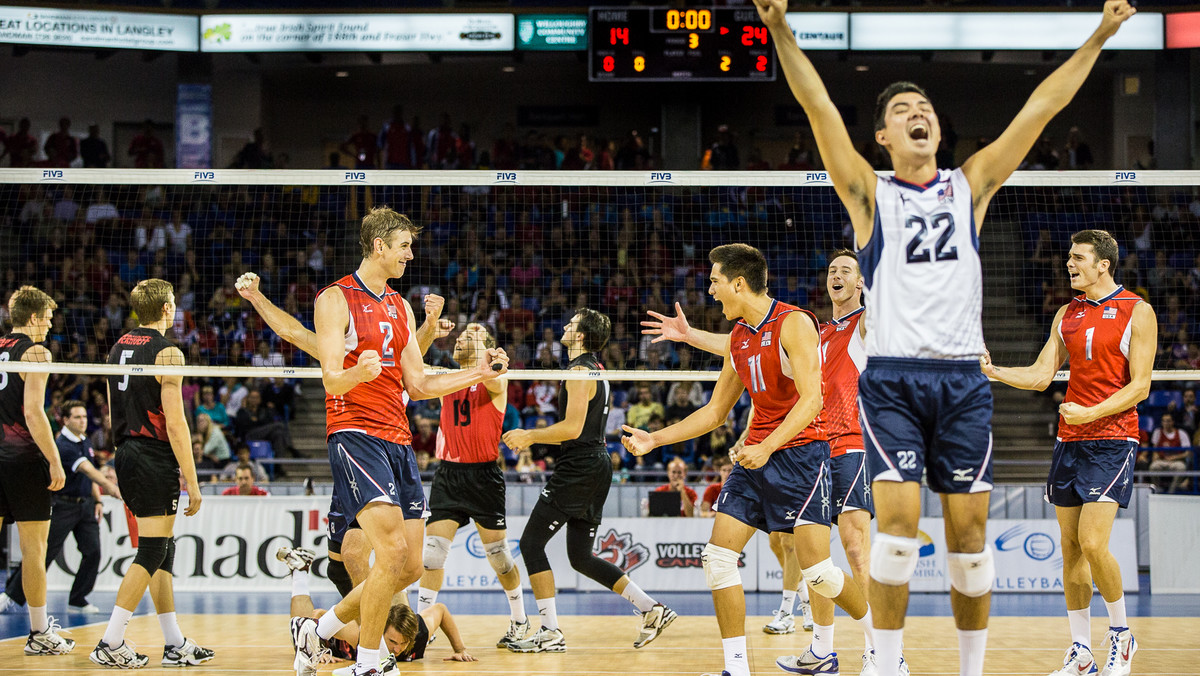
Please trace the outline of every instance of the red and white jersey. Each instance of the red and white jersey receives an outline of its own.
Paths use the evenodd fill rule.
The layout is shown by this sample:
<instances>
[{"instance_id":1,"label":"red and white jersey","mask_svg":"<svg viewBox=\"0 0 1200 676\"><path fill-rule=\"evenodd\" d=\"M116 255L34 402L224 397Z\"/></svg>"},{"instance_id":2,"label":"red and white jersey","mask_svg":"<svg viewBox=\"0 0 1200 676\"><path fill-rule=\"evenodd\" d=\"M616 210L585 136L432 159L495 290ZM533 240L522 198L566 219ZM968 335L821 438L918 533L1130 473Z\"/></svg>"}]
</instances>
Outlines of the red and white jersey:
<instances>
[{"instance_id":1,"label":"red and white jersey","mask_svg":"<svg viewBox=\"0 0 1200 676\"><path fill-rule=\"evenodd\" d=\"M495 462L498 456L504 413L497 408L490 393L483 384L477 384L442 397L442 404L435 456L440 460L461 463Z\"/></svg>"},{"instance_id":2,"label":"red and white jersey","mask_svg":"<svg viewBox=\"0 0 1200 676\"><path fill-rule=\"evenodd\" d=\"M345 394L338 396L326 394L327 436L339 431L357 431L394 443L410 445L412 441L406 411L400 355L410 340L415 340L401 295L386 285L382 297L374 294L354 272L327 288L337 288L344 294L349 310L349 320L345 338L345 353L343 368L350 368L357 364L360 355L368 349L379 353L383 367L380 375L372 381L358 384Z\"/></svg>"},{"instance_id":3,"label":"red and white jersey","mask_svg":"<svg viewBox=\"0 0 1200 676\"><path fill-rule=\"evenodd\" d=\"M864 341L860 332L860 324L865 308L860 308L842 317L825 323L821 329L822 378L823 388L823 407L819 417L828 436L831 449L831 457L837 457L848 452L863 452L864 448L857 401L859 375L865 367L867 359Z\"/></svg>"},{"instance_id":4,"label":"red and white jersey","mask_svg":"<svg viewBox=\"0 0 1200 676\"><path fill-rule=\"evenodd\" d=\"M782 423L799 398L794 381L790 361L781 344L779 337L785 317L792 312L802 312L819 331L819 323L812 313L774 299L767 313L757 326L752 327L743 320L737 322L730 335L731 358L736 371L749 392L755 409L746 443L752 445L760 443ZM823 441L827 438L819 416L794 438L783 444L781 448L795 447L815 441Z\"/></svg>"},{"instance_id":5,"label":"red and white jersey","mask_svg":"<svg viewBox=\"0 0 1200 676\"><path fill-rule=\"evenodd\" d=\"M1093 406L1105 400L1130 382L1128 355L1132 331L1133 310L1142 299L1122 286L1105 298L1094 302L1081 294L1070 301L1059 326L1059 332L1069 354L1070 374L1065 402L1074 402L1086 407ZM1068 425L1059 417L1058 438L1062 441L1117 439L1139 440L1138 414L1134 406L1124 411L1083 425Z\"/></svg>"}]
</instances>

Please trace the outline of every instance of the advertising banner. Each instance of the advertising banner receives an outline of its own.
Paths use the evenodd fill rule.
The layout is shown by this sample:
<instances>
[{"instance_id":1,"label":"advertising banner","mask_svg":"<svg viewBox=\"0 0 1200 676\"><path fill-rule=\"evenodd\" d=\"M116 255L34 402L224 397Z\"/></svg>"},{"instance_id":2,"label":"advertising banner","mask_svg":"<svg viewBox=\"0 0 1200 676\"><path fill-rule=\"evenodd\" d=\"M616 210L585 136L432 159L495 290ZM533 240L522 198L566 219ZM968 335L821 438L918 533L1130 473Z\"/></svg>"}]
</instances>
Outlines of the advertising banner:
<instances>
[{"instance_id":1,"label":"advertising banner","mask_svg":"<svg viewBox=\"0 0 1200 676\"><path fill-rule=\"evenodd\" d=\"M508 51L514 49L514 14L396 14L334 14L204 15L200 22L200 50L208 52L403 51Z\"/></svg>"},{"instance_id":2,"label":"advertising banner","mask_svg":"<svg viewBox=\"0 0 1200 676\"><path fill-rule=\"evenodd\" d=\"M212 86L207 84L179 84L177 91L176 118L176 160L177 168L211 168L212 126Z\"/></svg>"},{"instance_id":3,"label":"advertising banner","mask_svg":"<svg viewBox=\"0 0 1200 676\"><path fill-rule=\"evenodd\" d=\"M517 16L518 48L522 50L545 51L562 51L585 50L587 46L587 14L552 14L546 15L530 14Z\"/></svg>"},{"instance_id":4,"label":"advertising banner","mask_svg":"<svg viewBox=\"0 0 1200 676\"><path fill-rule=\"evenodd\" d=\"M0 6L0 43L9 43L80 47L119 48L170 51L198 51L198 17L168 14L75 10L51 8Z\"/></svg>"}]
</instances>

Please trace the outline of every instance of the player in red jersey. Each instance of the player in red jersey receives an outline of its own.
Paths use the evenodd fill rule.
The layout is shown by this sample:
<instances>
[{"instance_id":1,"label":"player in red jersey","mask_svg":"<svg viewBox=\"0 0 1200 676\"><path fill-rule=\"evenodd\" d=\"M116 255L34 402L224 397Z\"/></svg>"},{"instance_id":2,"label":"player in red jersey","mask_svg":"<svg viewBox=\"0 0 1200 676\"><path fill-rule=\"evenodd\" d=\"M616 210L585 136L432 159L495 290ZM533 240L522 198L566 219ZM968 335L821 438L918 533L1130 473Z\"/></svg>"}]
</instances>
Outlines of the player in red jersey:
<instances>
[{"instance_id":1,"label":"player in red jersey","mask_svg":"<svg viewBox=\"0 0 1200 676\"><path fill-rule=\"evenodd\" d=\"M742 391L748 388L756 410L746 442L734 460L738 463L721 489L712 534L701 558L711 590L725 654L725 671L731 676L750 675L744 631L745 601L738 566L740 554L756 530L792 532L803 576L815 592L833 600L870 631L870 612L858 583L834 565L829 552L830 506L829 446L817 417L822 405L818 323L813 314L773 299L766 293L767 269L763 253L745 244L729 244L712 249L709 294L721 304L725 318L738 321L729 337L729 352L709 403L679 423L652 433L625 426L624 446L634 455L644 455L657 446L673 444L705 433L724 423ZM804 667L808 672L835 673L836 656Z\"/></svg>"},{"instance_id":2,"label":"player in red jersey","mask_svg":"<svg viewBox=\"0 0 1200 676\"><path fill-rule=\"evenodd\" d=\"M1072 288L1082 292L1056 313L1050 337L1032 366L1016 368L994 366L986 355L980 360L985 374L1019 389L1044 390L1051 383L1058 369L1069 360L1070 370L1067 393L1059 409L1060 419L1045 499L1054 505L1060 527L1063 558L1064 591L1073 643L1065 654L1063 668L1053 673L1076 676L1097 671L1090 648L1090 605L1094 583L1105 601L1109 616L1109 654L1100 674L1104 676L1127 676L1137 644L1128 628L1119 564L1109 551L1109 537L1118 507L1126 507L1132 494L1132 473L1139 435L1136 405L1148 396L1157 341L1157 320L1153 309L1137 295L1116 284L1112 276L1118 264L1118 244L1108 232L1101 230L1087 230L1074 234L1067 264Z\"/></svg>"},{"instance_id":3,"label":"player in red jersey","mask_svg":"<svg viewBox=\"0 0 1200 676\"><path fill-rule=\"evenodd\" d=\"M473 519L486 557L496 574L510 604L510 623L508 631L497 643L497 648L506 648L512 643L524 639L531 627L524 609L520 575L509 549L505 521L506 498L504 473L497 464L504 412L507 406L507 390L504 381L494 380L443 396L437 443L438 464L430 491L430 517L427 525L423 558L425 571L421 578L418 596L418 613L434 605L444 577L444 564L458 530ZM484 324L469 323L455 342L453 359L463 367L481 364L496 341Z\"/></svg>"},{"instance_id":4,"label":"player in red jersey","mask_svg":"<svg viewBox=\"0 0 1200 676\"><path fill-rule=\"evenodd\" d=\"M858 416L858 377L865 365L865 355L862 295L863 280L854 251L843 249L835 253L828 266L826 287L833 306L832 319L821 326L823 406L819 416L828 436L831 449L831 477L833 485L833 517L847 558L856 580L867 580L870 555L870 523L873 512L869 481L866 475L864 446ZM775 611L775 619L763 628L766 633L780 634L796 631L792 611L798 591L803 615L810 600L806 584L797 589L786 578L800 579L799 571L788 570L795 565L794 549L784 533L770 533L771 545L785 571L785 586L781 608ZM657 336L653 341L666 340L680 341L720 355L729 349L729 336L697 330L689 326L681 307L677 306L677 315L671 318L652 311L653 321L643 321L643 333ZM805 629L815 630L811 656L780 659L791 664L804 659L818 659L832 652L834 606L827 598L817 595L811 599L811 617L805 617ZM862 673L873 673L875 661L871 635L867 632ZM901 663L900 672L907 673L907 664Z\"/></svg>"},{"instance_id":5,"label":"player in red jersey","mask_svg":"<svg viewBox=\"0 0 1200 676\"><path fill-rule=\"evenodd\" d=\"M378 207L364 217L359 237L363 258L358 270L323 290L317 298L315 317L317 348L325 387L328 443L337 501L350 523L358 523L376 557L365 581L360 616L361 627L355 676L379 674L381 639L392 595L420 578L425 502L408 429L404 395L417 399L435 398L501 376L508 366L503 350L491 349L477 368L427 376L413 331L415 320L409 303L387 285L387 280L401 277L412 254L413 237L421 230L410 219L386 207ZM299 676L315 673L320 639L332 636L340 627L336 612L322 616L319 627L311 619L293 621L293 636L297 645L296 669Z\"/></svg>"}]
</instances>

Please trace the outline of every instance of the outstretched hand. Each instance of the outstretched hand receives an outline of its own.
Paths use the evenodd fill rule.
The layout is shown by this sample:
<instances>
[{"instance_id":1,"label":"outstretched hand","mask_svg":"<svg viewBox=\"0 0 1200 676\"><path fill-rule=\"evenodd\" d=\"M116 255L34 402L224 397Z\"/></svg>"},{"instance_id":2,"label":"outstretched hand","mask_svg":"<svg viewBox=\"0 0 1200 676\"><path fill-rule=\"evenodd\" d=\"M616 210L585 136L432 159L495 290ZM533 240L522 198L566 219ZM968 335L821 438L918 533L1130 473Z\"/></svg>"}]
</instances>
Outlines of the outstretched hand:
<instances>
[{"instance_id":1,"label":"outstretched hand","mask_svg":"<svg viewBox=\"0 0 1200 676\"><path fill-rule=\"evenodd\" d=\"M675 317L669 317L654 311L646 312L655 320L646 320L641 322L641 326L646 327L641 332L642 334L655 336L651 342L655 343L665 340L684 342L690 327L681 305L676 301L675 308L677 313Z\"/></svg>"},{"instance_id":2,"label":"outstretched hand","mask_svg":"<svg viewBox=\"0 0 1200 676\"><path fill-rule=\"evenodd\" d=\"M1107 30L1108 36L1115 34L1121 25L1138 11L1132 6L1128 0L1108 0L1104 5L1103 16L1101 24L1101 28Z\"/></svg>"},{"instance_id":3,"label":"outstretched hand","mask_svg":"<svg viewBox=\"0 0 1200 676\"><path fill-rule=\"evenodd\" d=\"M239 277L235 284L235 287L241 297L247 300L251 300L259 293L260 279L254 272L246 272Z\"/></svg>"},{"instance_id":4,"label":"outstretched hand","mask_svg":"<svg viewBox=\"0 0 1200 676\"><path fill-rule=\"evenodd\" d=\"M641 456L645 455L655 448L652 436L647 431L632 427L628 425L622 425L622 429L626 434L621 439L623 445L633 456Z\"/></svg>"},{"instance_id":5,"label":"outstretched hand","mask_svg":"<svg viewBox=\"0 0 1200 676\"><path fill-rule=\"evenodd\" d=\"M787 21L785 17L788 6L788 0L754 0L754 3L763 22L768 25L775 23Z\"/></svg>"}]
</instances>

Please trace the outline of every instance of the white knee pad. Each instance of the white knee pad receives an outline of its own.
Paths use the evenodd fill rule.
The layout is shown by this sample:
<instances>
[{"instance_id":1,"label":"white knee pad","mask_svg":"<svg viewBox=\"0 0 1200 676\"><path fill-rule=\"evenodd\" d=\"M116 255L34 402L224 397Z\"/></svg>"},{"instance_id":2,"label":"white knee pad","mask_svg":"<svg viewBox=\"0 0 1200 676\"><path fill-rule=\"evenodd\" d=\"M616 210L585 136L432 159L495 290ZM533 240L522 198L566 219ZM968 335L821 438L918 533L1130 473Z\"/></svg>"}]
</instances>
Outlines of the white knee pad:
<instances>
[{"instance_id":1,"label":"white knee pad","mask_svg":"<svg viewBox=\"0 0 1200 676\"><path fill-rule=\"evenodd\" d=\"M437 570L443 568L447 557L451 549L452 541L446 538L437 536L426 536L422 560L425 570Z\"/></svg>"},{"instance_id":2,"label":"white knee pad","mask_svg":"<svg viewBox=\"0 0 1200 676\"><path fill-rule=\"evenodd\" d=\"M802 570L802 575L806 583L818 594L831 599L836 598L842 591L844 584L844 572L834 564L830 557L810 567Z\"/></svg>"},{"instance_id":3,"label":"white knee pad","mask_svg":"<svg viewBox=\"0 0 1200 676\"><path fill-rule=\"evenodd\" d=\"M871 545L870 574L873 580L890 586L903 586L908 584L914 573L919 557L920 542L915 538L904 538L880 533L876 535Z\"/></svg>"},{"instance_id":4,"label":"white knee pad","mask_svg":"<svg viewBox=\"0 0 1200 676\"><path fill-rule=\"evenodd\" d=\"M985 545L984 551L977 553L947 553L947 566L952 588L964 595L970 597L981 597L991 591L995 577L993 550L990 546Z\"/></svg>"},{"instance_id":5,"label":"white knee pad","mask_svg":"<svg viewBox=\"0 0 1200 676\"><path fill-rule=\"evenodd\" d=\"M503 575L509 572L515 566L515 562L511 555L508 543L505 539L496 542L485 544L484 547L489 564L498 575Z\"/></svg>"},{"instance_id":6,"label":"white knee pad","mask_svg":"<svg viewBox=\"0 0 1200 676\"><path fill-rule=\"evenodd\" d=\"M742 581L738 565L740 557L738 552L709 543L707 543L702 553L702 560L707 582L711 590L718 590L741 585Z\"/></svg>"}]
</instances>

